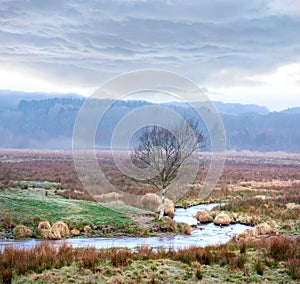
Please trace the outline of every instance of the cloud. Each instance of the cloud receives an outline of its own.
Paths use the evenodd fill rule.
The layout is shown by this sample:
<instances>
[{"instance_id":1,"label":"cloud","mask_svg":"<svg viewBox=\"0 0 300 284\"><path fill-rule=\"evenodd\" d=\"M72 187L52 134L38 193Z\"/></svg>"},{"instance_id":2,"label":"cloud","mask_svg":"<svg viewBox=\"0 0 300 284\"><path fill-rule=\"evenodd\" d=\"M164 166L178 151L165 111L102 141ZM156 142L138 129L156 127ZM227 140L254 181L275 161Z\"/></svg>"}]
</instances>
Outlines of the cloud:
<instances>
[{"instance_id":1,"label":"cloud","mask_svg":"<svg viewBox=\"0 0 300 284\"><path fill-rule=\"evenodd\" d=\"M29 76L47 80L59 86L85 88L94 87L115 75L138 69L159 68L183 74L198 83L209 88L243 86L253 84L253 77L273 72L281 66L300 62L300 36L299 1L260 0L246 1L235 0L191 1L165 1L161 0L149 1L68 1L64 0L46 1L33 0L25 1L13 0L0 2L0 62L1 66ZM264 84L263 80L255 80L257 85Z\"/></svg>"}]
</instances>

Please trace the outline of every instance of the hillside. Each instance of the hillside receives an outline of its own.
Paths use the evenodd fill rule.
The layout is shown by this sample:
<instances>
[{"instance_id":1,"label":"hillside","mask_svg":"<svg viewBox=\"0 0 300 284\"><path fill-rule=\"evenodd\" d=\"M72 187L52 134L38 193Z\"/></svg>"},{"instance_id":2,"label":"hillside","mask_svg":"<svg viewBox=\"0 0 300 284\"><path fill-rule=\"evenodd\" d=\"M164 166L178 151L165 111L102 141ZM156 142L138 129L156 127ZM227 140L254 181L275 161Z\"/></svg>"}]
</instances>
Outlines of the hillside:
<instances>
[{"instance_id":1,"label":"hillside","mask_svg":"<svg viewBox=\"0 0 300 284\"><path fill-rule=\"evenodd\" d=\"M25 96L8 96L1 93L0 98L0 148L26 148L49 149L70 149L74 123L77 115L84 101L82 97L70 95L66 97L49 97L40 100L39 94L29 95L27 100L21 99ZM300 119L299 108L290 109L280 112L271 112L265 107L253 105L229 104L217 102L215 104L221 114L226 132L228 150L274 151L300 152ZM110 147L112 131L121 118L133 110L152 103L142 101L118 101L109 108L99 126L96 137L96 144L99 149ZM187 109L185 104L179 103L167 105L180 114L192 114L191 110ZM98 107L106 107L112 104L112 100L97 100L93 106ZM195 104L199 108L206 108L205 103ZM206 125L202 124L204 131Z\"/></svg>"}]
</instances>

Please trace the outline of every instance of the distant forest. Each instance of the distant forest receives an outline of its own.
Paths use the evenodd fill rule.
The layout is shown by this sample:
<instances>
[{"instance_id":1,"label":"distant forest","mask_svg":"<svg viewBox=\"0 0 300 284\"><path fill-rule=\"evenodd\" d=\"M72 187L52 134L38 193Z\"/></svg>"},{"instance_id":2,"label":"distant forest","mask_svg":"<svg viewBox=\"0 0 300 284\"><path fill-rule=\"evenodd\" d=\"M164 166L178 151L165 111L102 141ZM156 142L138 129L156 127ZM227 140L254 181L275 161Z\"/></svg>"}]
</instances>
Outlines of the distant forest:
<instances>
[{"instance_id":1,"label":"distant forest","mask_svg":"<svg viewBox=\"0 0 300 284\"><path fill-rule=\"evenodd\" d=\"M72 133L75 120L78 112L84 101L81 97L75 97L38 99L26 100L22 99L14 103L10 103L8 96L2 102L0 97L0 148L26 148L49 149L70 149L72 146ZM300 108L290 109L280 112L269 112L267 108L254 105L228 104L216 102L215 105L221 114L225 128L227 140L227 150L275 151L300 152ZM120 119L132 110L151 103L143 101L117 101L109 110L103 119L98 129L96 142L100 149L109 148L112 131ZM186 105L179 103L174 103L167 106L182 114L187 112ZM95 105L105 107L110 105L113 102L109 100L98 100ZM200 108L205 108L205 104L196 106Z\"/></svg>"}]
</instances>

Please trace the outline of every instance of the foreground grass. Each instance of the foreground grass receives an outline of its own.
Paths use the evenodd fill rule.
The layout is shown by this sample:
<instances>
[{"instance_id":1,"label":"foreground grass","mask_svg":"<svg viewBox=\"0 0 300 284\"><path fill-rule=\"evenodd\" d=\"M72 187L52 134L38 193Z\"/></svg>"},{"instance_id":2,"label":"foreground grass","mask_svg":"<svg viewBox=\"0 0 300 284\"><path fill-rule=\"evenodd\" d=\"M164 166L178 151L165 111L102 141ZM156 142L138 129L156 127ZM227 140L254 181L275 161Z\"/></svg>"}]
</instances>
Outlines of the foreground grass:
<instances>
[{"instance_id":1,"label":"foreground grass","mask_svg":"<svg viewBox=\"0 0 300 284\"><path fill-rule=\"evenodd\" d=\"M176 251L172 250L163 250L155 251L147 247L142 247L135 251L130 251L126 249L102 249L96 250L95 248L75 249L63 244L60 248L52 247L46 243L42 243L31 249L22 249L6 248L4 252L0 254L0 281L6 283L27 283L299 283L300 277L300 239L290 239L282 237L275 237L258 240L243 239L239 241L235 239L224 245L203 248L195 247Z\"/></svg>"},{"instance_id":2,"label":"foreground grass","mask_svg":"<svg viewBox=\"0 0 300 284\"><path fill-rule=\"evenodd\" d=\"M82 229L86 224L92 228L96 228L100 229L108 226L112 228L112 233L121 232L133 233L137 228L135 222L126 214L144 214L148 212L128 206L118 206L112 205L109 207L105 207L98 203L89 201L66 199L58 195L52 190L46 190L42 188L34 189L10 189L0 190L0 226L2 229L2 237L6 236L9 231L16 225L22 224L27 226L34 231L40 221L48 220L53 223L59 220L67 223L70 228Z\"/></svg>"}]
</instances>

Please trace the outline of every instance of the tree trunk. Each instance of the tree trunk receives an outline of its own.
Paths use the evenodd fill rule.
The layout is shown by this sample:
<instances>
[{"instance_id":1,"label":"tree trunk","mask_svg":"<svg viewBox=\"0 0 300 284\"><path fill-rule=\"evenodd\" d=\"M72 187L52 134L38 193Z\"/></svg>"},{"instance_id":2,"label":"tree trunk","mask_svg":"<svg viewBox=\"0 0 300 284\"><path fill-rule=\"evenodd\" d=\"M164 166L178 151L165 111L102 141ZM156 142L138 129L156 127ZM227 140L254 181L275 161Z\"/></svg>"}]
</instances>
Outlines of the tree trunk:
<instances>
[{"instance_id":1,"label":"tree trunk","mask_svg":"<svg viewBox=\"0 0 300 284\"><path fill-rule=\"evenodd\" d=\"M160 210L159 219L160 221L163 216L164 216L165 206L165 190L163 189L161 193L161 197L162 201Z\"/></svg>"}]
</instances>

